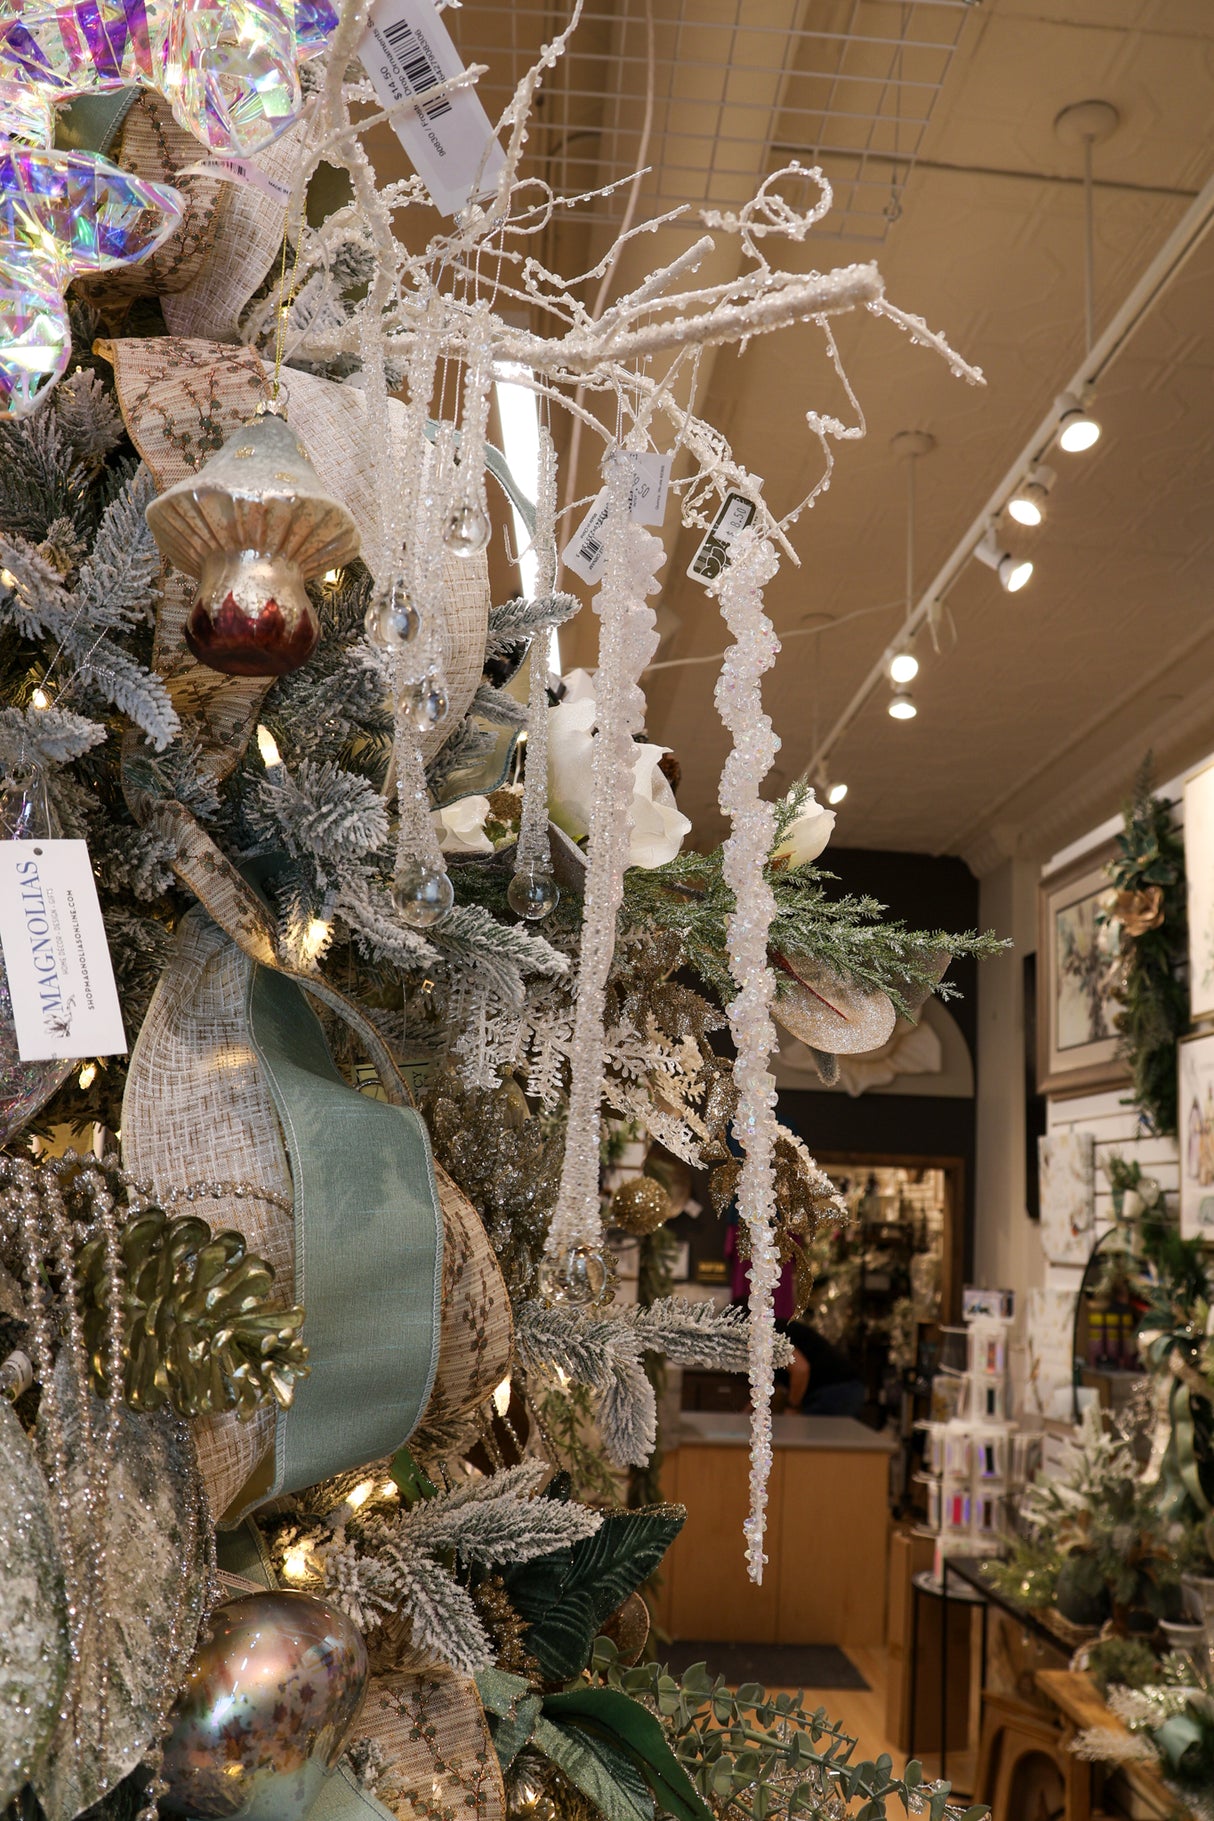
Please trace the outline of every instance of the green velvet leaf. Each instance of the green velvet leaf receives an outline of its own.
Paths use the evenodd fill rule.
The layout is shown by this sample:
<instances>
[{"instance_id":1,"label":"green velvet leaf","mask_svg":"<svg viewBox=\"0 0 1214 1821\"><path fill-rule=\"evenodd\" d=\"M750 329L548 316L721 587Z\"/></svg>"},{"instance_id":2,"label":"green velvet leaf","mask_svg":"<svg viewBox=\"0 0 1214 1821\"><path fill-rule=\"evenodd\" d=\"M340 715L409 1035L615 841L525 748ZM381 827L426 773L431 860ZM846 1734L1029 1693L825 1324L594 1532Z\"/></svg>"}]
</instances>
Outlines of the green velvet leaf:
<instances>
[{"instance_id":1,"label":"green velvet leaf","mask_svg":"<svg viewBox=\"0 0 1214 1821\"><path fill-rule=\"evenodd\" d=\"M561 1694L544 1697L544 1716L569 1725L576 1724L591 1734L606 1738L634 1762L661 1811L679 1821L714 1821L713 1816L673 1753L665 1730L654 1714L620 1690L586 1685Z\"/></svg>"},{"instance_id":2,"label":"green velvet leaf","mask_svg":"<svg viewBox=\"0 0 1214 1821\"><path fill-rule=\"evenodd\" d=\"M654 1801L643 1776L629 1755L608 1737L571 1724L558 1724L541 1716L536 1725L533 1742L610 1821L654 1821Z\"/></svg>"},{"instance_id":3,"label":"green velvet leaf","mask_svg":"<svg viewBox=\"0 0 1214 1821\"><path fill-rule=\"evenodd\" d=\"M531 1740L541 1709L541 1698L531 1692L526 1680L497 1669L488 1669L478 1673L474 1678L481 1701L486 1711L490 1734L502 1771L507 1771L520 1750Z\"/></svg>"},{"instance_id":4,"label":"green velvet leaf","mask_svg":"<svg viewBox=\"0 0 1214 1821\"><path fill-rule=\"evenodd\" d=\"M597 1533L580 1543L502 1571L508 1596L519 1615L528 1622L527 1648L539 1664L541 1675L549 1682L565 1682L585 1668L595 1636L624 1600L652 1574L684 1522L684 1513L670 1506L608 1513Z\"/></svg>"}]
</instances>

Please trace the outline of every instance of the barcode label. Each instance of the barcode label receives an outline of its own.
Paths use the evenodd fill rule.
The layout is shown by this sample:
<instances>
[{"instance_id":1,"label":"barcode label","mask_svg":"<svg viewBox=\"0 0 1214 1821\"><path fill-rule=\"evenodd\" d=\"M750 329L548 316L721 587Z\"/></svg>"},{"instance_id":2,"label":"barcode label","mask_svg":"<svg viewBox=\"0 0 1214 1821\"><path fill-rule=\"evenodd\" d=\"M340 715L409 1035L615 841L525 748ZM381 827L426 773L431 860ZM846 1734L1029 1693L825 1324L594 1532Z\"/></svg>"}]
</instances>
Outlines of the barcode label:
<instances>
[{"instance_id":1,"label":"barcode label","mask_svg":"<svg viewBox=\"0 0 1214 1821\"><path fill-rule=\"evenodd\" d=\"M440 85L445 78L432 61L409 21L400 20L383 30L383 40L394 54L397 68L415 97ZM421 110L427 120L433 121L451 113L451 101L443 95L427 105Z\"/></svg>"},{"instance_id":2,"label":"barcode label","mask_svg":"<svg viewBox=\"0 0 1214 1821\"><path fill-rule=\"evenodd\" d=\"M607 492L604 488L597 496L562 554L562 561L575 575L588 584L597 582L605 564L606 550L603 534L609 512Z\"/></svg>"},{"instance_id":3,"label":"barcode label","mask_svg":"<svg viewBox=\"0 0 1214 1821\"><path fill-rule=\"evenodd\" d=\"M704 582L715 581L729 562L731 546L741 531L750 525L756 514L756 504L739 493L731 492L726 498L710 530L705 534L687 570L689 577Z\"/></svg>"},{"instance_id":4,"label":"barcode label","mask_svg":"<svg viewBox=\"0 0 1214 1821\"><path fill-rule=\"evenodd\" d=\"M494 192L505 158L482 103L472 87L425 99L430 90L459 76L465 68L432 0L374 0L359 55L383 107L396 110L392 120L394 130L438 210L455 217L472 201ZM401 102L420 100L418 108L402 108Z\"/></svg>"}]
</instances>

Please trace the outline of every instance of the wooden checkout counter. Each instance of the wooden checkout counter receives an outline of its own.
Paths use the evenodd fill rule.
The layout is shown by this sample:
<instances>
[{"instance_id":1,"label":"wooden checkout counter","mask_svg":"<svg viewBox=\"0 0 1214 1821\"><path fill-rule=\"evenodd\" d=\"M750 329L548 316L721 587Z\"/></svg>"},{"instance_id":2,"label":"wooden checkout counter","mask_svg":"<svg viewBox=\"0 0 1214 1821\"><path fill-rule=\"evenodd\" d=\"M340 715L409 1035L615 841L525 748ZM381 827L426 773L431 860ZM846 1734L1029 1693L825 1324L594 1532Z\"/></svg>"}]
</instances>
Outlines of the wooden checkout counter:
<instances>
[{"instance_id":1,"label":"wooden checkout counter","mask_svg":"<svg viewBox=\"0 0 1214 1821\"><path fill-rule=\"evenodd\" d=\"M663 1491L666 1497L687 1507L687 1522L664 1562L656 1618L673 1639L857 1646L880 1645L884 1640L889 1532L889 1465L898 1443L850 1419L779 1415L773 1418L773 1464L770 1484L766 1548L768 1563L761 1588L749 1581L744 1563L742 1525L748 1510L749 1416L741 1412L683 1411L676 1426L664 1431Z\"/></svg>"}]
</instances>

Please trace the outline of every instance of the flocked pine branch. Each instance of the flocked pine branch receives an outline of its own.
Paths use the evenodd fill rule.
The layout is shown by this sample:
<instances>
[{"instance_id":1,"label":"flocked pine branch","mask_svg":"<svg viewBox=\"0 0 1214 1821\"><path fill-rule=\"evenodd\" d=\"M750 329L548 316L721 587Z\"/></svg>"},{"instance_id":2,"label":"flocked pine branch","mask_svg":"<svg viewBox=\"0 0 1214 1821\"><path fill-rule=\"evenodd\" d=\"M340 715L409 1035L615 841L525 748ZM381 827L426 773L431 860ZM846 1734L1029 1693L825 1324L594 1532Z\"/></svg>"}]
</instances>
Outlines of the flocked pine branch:
<instances>
[{"instance_id":1,"label":"flocked pine branch","mask_svg":"<svg viewBox=\"0 0 1214 1821\"><path fill-rule=\"evenodd\" d=\"M479 687L470 708L470 713L491 725L517 729L523 727L527 720L527 704L504 689L500 689L483 682Z\"/></svg>"},{"instance_id":2,"label":"flocked pine branch","mask_svg":"<svg viewBox=\"0 0 1214 1821\"><path fill-rule=\"evenodd\" d=\"M248 821L275 847L280 847L294 857L310 855L321 869L359 859L386 842L388 831L387 807L381 794L362 776L342 769L331 761L303 759L293 774L283 765L272 767L247 807Z\"/></svg>"},{"instance_id":3,"label":"flocked pine branch","mask_svg":"<svg viewBox=\"0 0 1214 1821\"><path fill-rule=\"evenodd\" d=\"M579 611L580 603L570 594L558 593L532 599L518 596L490 610L486 648L487 657L503 655L523 641L531 639L538 633L559 627Z\"/></svg>"}]
</instances>

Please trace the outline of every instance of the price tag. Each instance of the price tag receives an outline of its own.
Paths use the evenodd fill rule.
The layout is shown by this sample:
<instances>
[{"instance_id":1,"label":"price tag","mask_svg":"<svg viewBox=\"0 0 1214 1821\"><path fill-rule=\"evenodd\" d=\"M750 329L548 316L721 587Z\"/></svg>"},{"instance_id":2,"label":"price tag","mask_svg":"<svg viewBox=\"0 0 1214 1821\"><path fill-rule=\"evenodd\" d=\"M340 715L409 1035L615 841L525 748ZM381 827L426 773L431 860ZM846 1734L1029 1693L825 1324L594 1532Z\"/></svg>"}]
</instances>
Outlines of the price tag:
<instances>
[{"instance_id":1,"label":"price tag","mask_svg":"<svg viewBox=\"0 0 1214 1821\"><path fill-rule=\"evenodd\" d=\"M25 1061L125 1053L127 1047L108 945L86 843L80 840L0 841L0 936L20 1058Z\"/></svg>"},{"instance_id":2,"label":"price tag","mask_svg":"<svg viewBox=\"0 0 1214 1821\"><path fill-rule=\"evenodd\" d=\"M584 582L592 584L599 580L606 561L606 547L603 534L609 514L608 495L604 488L599 493L567 546L562 553L562 563Z\"/></svg>"},{"instance_id":3,"label":"price tag","mask_svg":"<svg viewBox=\"0 0 1214 1821\"><path fill-rule=\"evenodd\" d=\"M442 95L421 107L397 112L391 124L438 210L449 216L457 215L473 200L491 193L504 166L504 156L482 102L471 87ZM358 54L384 108L420 96L463 73L464 64L432 0L375 0Z\"/></svg>"},{"instance_id":4,"label":"price tag","mask_svg":"<svg viewBox=\"0 0 1214 1821\"><path fill-rule=\"evenodd\" d=\"M664 520L671 466L669 454L623 452L614 458L631 465L629 519L648 526L660 526ZM599 580L606 560L606 547L603 534L609 515L608 494L605 488L600 491L562 554L562 563L584 582L592 584Z\"/></svg>"},{"instance_id":5,"label":"price tag","mask_svg":"<svg viewBox=\"0 0 1214 1821\"><path fill-rule=\"evenodd\" d=\"M731 492L727 496L712 526L699 545L686 573L692 578L704 582L716 580L729 561L730 548L739 534L751 524L756 514L756 504L739 493Z\"/></svg>"},{"instance_id":6,"label":"price tag","mask_svg":"<svg viewBox=\"0 0 1214 1821\"><path fill-rule=\"evenodd\" d=\"M177 176L199 175L217 180L237 183L254 189L285 207L291 197L291 185L279 181L250 159L234 158L203 160L179 169Z\"/></svg>"}]
</instances>

